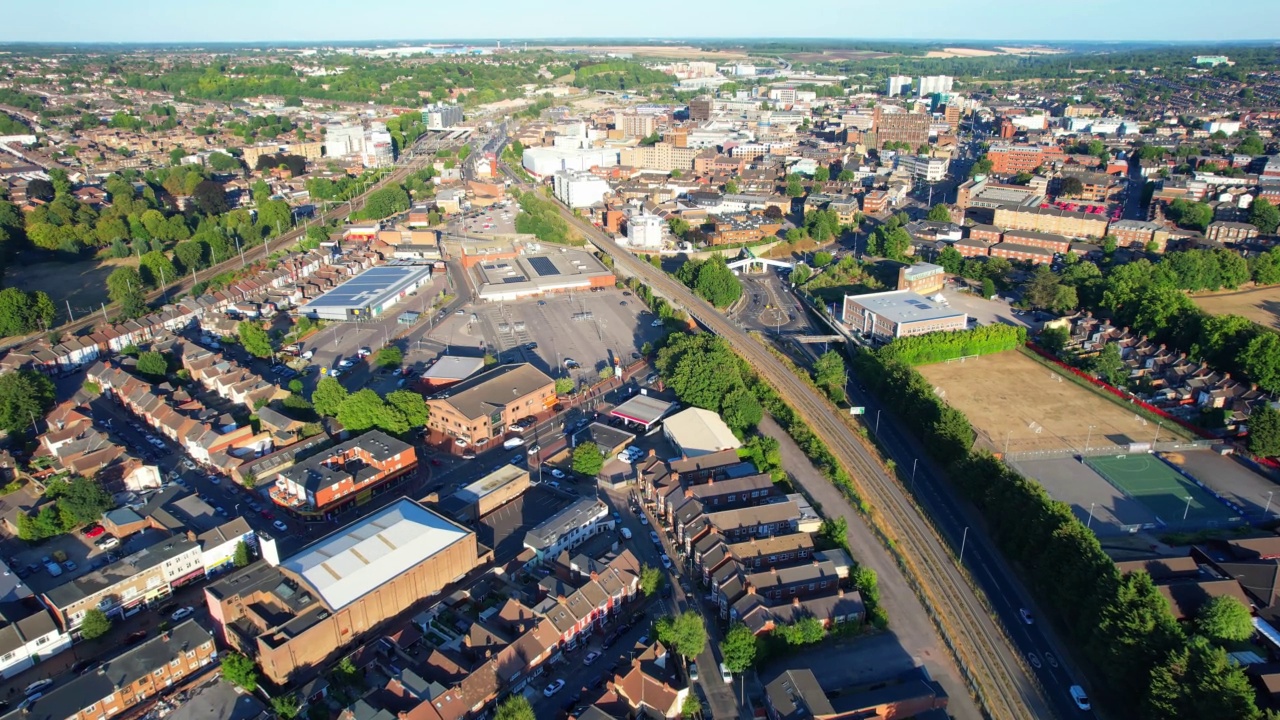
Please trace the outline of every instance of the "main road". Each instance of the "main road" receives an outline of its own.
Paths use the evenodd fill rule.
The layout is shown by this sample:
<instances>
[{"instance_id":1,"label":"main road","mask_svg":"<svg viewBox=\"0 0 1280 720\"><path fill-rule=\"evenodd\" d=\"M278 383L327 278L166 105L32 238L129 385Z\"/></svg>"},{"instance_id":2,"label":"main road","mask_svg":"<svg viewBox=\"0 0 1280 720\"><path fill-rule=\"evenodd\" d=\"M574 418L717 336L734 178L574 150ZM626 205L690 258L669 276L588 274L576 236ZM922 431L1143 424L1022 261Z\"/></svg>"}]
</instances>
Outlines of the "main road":
<instances>
[{"instance_id":1,"label":"main road","mask_svg":"<svg viewBox=\"0 0 1280 720\"><path fill-rule=\"evenodd\" d=\"M619 269L647 283L651 289L684 307L698 324L720 336L787 400L857 480L857 487L869 504L883 531L893 541L910 575L917 581L922 600L946 635L980 702L994 719L1048 718L1054 716L1035 679L1028 674L976 591L968 584L953 555L934 532L918 506L855 433L814 390L747 333L669 276L636 258L597 229L560 207L561 215L601 251L611 256ZM991 562L973 575L988 595L1008 598L1017 597L1016 583L1003 566ZM987 544L976 527L962 539L942 526L953 547L970 540L975 546ZM995 555L986 548L985 559ZM1065 700L1065 688L1058 695Z\"/></svg>"}]
</instances>

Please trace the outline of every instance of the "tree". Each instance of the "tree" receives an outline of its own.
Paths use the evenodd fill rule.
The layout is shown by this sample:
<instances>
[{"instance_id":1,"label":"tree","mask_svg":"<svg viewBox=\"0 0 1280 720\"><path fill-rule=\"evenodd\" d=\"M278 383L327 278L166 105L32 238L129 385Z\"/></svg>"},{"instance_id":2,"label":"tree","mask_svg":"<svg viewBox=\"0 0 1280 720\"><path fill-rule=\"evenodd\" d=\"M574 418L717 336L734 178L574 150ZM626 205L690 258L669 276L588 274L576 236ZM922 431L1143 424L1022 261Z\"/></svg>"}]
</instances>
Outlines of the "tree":
<instances>
[{"instance_id":1,"label":"tree","mask_svg":"<svg viewBox=\"0 0 1280 720\"><path fill-rule=\"evenodd\" d=\"M747 387L737 387L730 392L721 400L719 412L722 418L729 427L739 434L743 434L747 430L756 427L763 418L763 409L755 395Z\"/></svg>"},{"instance_id":2,"label":"tree","mask_svg":"<svg viewBox=\"0 0 1280 720\"><path fill-rule=\"evenodd\" d=\"M493 720L535 720L535 713L527 698L521 694L512 694L497 707Z\"/></svg>"},{"instance_id":3,"label":"tree","mask_svg":"<svg viewBox=\"0 0 1280 720\"><path fill-rule=\"evenodd\" d=\"M80 633L83 638L87 640L92 640L102 636L109 632L112 626L111 622L104 612L96 608L91 608L85 614L80 629Z\"/></svg>"},{"instance_id":4,"label":"tree","mask_svg":"<svg viewBox=\"0 0 1280 720\"><path fill-rule=\"evenodd\" d=\"M1225 595L1209 598L1197 612L1195 620L1196 631L1201 635L1218 644L1247 641L1254 635L1255 629L1252 623L1251 611L1237 598Z\"/></svg>"},{"instance_id":5,"label":"tree","mask_svg":"<svg viewBox=\"0 0 1280 720\"><path fill-rule=\"evenodd\" d=\"M571 378L563 377L555 380L555 392L559 395L566 395L573 392L575 385L574 381Z\"/></svg>"},{"instance_id":6,"label":"tree","mask_svg":"<svg viewBox=\"0 0 1280 720\"><path fill-rule=\"evenodd\" d=\"M1280 412L1265 402L1253 410L1248 419L1248 450L1255 455L1263 457L1273 457L1280 456Z\"/></svg>"},{"instance_id":7,"label":"tree","mask_svg":"<svg viewBox=\"0 0 1280 720\"><path fill-rule=\"evenodd\" d=\"M725 183L724 190L725 193L731 195L737 194L740 192L738 184L735 180L730 179Z\"/></svg>"},{"instance_id":8,"label":"tree","mask_svg":"<svg viewBox=\"0 0 1280 720\"><path fill-rule=\"evenodd\" d=\"M38 178L34 178L28 183L26 192L28 199L34 199L49 202L55 199L55 188L51 182Z\"/></svg>"},{"instance_id":9,"label":"tree","mask_svg":"<svg viewBox=\"0 0 1280 720\"><path fill-rule=\"evenodd\" d=\"M272 709L276 716L284 720L291 720L299 715L301 707L295 695L291 694L276 696L271 698L271 703Z\"/></svg>"},{"instance_id":10,"label":"tree","mask_svg":"<svg viewBox=\"0 0 1280 720\"><path fill-rule=\"evenodd\" d=\"M233 560L235 567L240 568L247 566L251 561L251 555L249 547L244 541L240 541L236 547Z\"/></svg>"},{"instance_id":11,"label":"tree","mask_svg":"<svg viewBox=\"0 0 1280 720\"><path fill-rule=\"evenodd\" d=\"M425 426L429 417L429 407L421 394L407 390L398 390L387 393L386 400L388 407L404 417L405 421L410 428L419 428Z\"/></svg>"},{"instance_id":12,"label":"tree","mask_svg":"<svg viewBox=\"0 0 1280 720\"><path fill-rule=\"evenodd\" d=\"M930 210L927 216L928 221L941 222L951 222L951 214L949 208L944 204L939 203L934 205Z\"/></svg>"},{"instance_id":13,"label":"tree","mask_svg":"<svg viewBox=\"0 0 1280 720\"><path fill-rule=\"evenodd\" d=\"M55 314L55 310L48 295L41 291L28 293L16 288L10 287L0 291L0 336L13 336L51 327Z\"/></svg>"},{"instance_id":14,"label":"tree","mask_svg":"<svg viewBox=\"0 0 1280 720\"><path fill-rule=\"evenodd\" d=\"M782 209L776 205L770 205L764 209L764 217L773 220L779 220L784 217L784 213Z\"/></svg>"},{"instance_id":15,"label":"tree","mask_svg":"<svg viewBox=\"0 0 1280 720\"><path fill-rule=\"evenodd\" d=\"M850 182L854 180L856 176L852 170L846 169L842 169L838 175L837 180L841 182Z\"/></svg>"},{"instance_id":16,"label":"tree","mask_svg":"<svg viewBox=\"0 0 1280 720\"><path fill-rule=\"evenodd\" d=\"M993 280L989 277L982 279L982 296L989 299L994 297L996 294L996 289Z\"/></svg>"},{"instance_id":17,"label":"tree","mask_svg":"<svg viewBox=\"0 0 1280 720\"><path fill-rule=\"evenodd\" d=\"M1117 343L1107 343L1103 348L1089 363L1089 369L1095 376L1111 385L1116 386L1124 381L1125 373L1125 365L1120 353Z\"/></svg>"},{"instance_id":18,"label":"tree","mask_svg":"<svg viewBox=\"0 0 1280 720\"><path fill-rule=\"evenodd\" d=\"M114 269L107 279L108 295L112 302L119 306L121 316L127 319L141 316L147 312L146 297L142 279L137 269L123 266Z\"/></svg>"},{"instance_id":19,"label":"tree","mask_svg":"<svg viewBox=\"0 0 1280 720\"><path fill-rule=\"evenodd\" d=\"M975 162L971 167L969 173L969 177L975 177L981 175L990 175L993 167L992 161L985 155Z\"/></svg>"},{"instance_id":20,"label":"tree","mask_svg":"<svg viewBox=\"0 0 1280 720\"><path fill-rule=\"evenodd\" d=\"M812 275L812 270L806 265L802 263L797 263L790 273L790 282L797 286L803 285Z\"/></svg>"},{"instance_id":21,"label":"tree","mask_svg":"<svg viewBox=\"0 0 1280 720\"><path fill-rule=\"evenodd\" d=\"M695 610L687 610L677 616L660 618L655 625L656 635L659 640L678 654L686 658L694 658L706 648L707 635L702 615Z\"/></svg>"},{"instance_id":22,"label":"tree","mask_svg":"<svg viewBox=\"0 0 1280 720\"><path fill-rule=\"evenodd\" d=\"M334 377L325 377L320 379L310 399L316 413L325 417L335 417L348 395L346 388Z\"/></svg>"},{"instance_id":23,"label":"tree","mask_svg":"<svg viewBox=\"0 0 1280 720\"><path fill-rule=\"evenodd\" d=\"M645 564L646 565L642 565L640 576L640 588L646 597L653 597L665 582L666 576L659 568Z\"/></svg>"},{"instance_id":24,"label":"tree","mask_svg":"<svg viewBox=\"0 0 1280 720\"><path fill-rule=\"evenodd\" d=\"M407 431L408 427L407 420L392 408L372 389L366 388L349 395L341 404L337 413L337 419L346 429L357 432L377 427L393 434L399 434Z\"/></svg>"},{"instance_id":25,"label":"tree","mask_svg":"<svg viewBox=\"0 0 1280 720\"><path fill-rule=\"evenodd\" d=\"M825 637L827 631L821 621L812 616L804 616L792 623L778 626L774 632L780 635L787 644L793 646L800 646L812 644L819 642Z\"/></svg>"},{"instance_id":26,"label":"tree","mask_svg":"<svg viewBox=\"0 0 1280 720\"><path fill-rule=\"evenodd\" d=\"M375 363L381 367L399 367L403 361L403 354L400 348L394 345L389 345L380 349L376 357Z\"/></svg>"},{"instance_id":27,"label":"tree","mask_svg":"<svg viewBox=\"0 0 1280 720\"><path fill-rule=\"evenodd\" d=\"M211 180L203 180L195 186L191 198L198 210L202 213L209 216L218 216L226 213L230 209L226 196L225 190L222 185ZM222 155L222 153L214 153L214 155Z\"/></svg>"},{"instance_id":28,"label":"tree","mask_svg":"<svg viewBox=\"0 0 1280 720\"><path fill-rule=\"evenodd\" d=\"M1084 190L1083 184L1079 178L1072 176L1068 176L1061 180L1059 188L1059 194L1063 196L1072 197L1077 197L1083 194Z\"/></svg>"},{"instance_id":29,"label":"tree","mask_svg":"<svg viewBox=\"0 0 1280 720\"><path fill-rule=\"evenodd\" d=\"M258 358L270 358L274 352L271 340L265 329L257 323L242 320L237 327L237 334L245 351Z\"/></svg>"},{"instance_id":30,"label":"tree","mask_svg":"<svg viewBox=\"0 0 1280 720\"><path fill-rule=\"evenodd\" d=\"M222 676L230 682L249 692L253 692L257 688L258 672L255 663L249 658L239 653L229 652L223 656L221 663Z\"/></svg>"},{"instance_id":31,"label":"tree","mask_svg":"<svg viewBox=\"0 0 1280 720\"><path fill-rule=\"evenodd\" d=\"M825 392L829 398L836 402L844 400L846 396L844 389L846 368L843 356L838 351L829 350L816 360L813 367L813 376L815 384Z\"/></svg>"},{"instance_id":32,"label":"tree","mask_svg":"<svg viewBox=\"0 0 1280 720\"><path fill-rule=\"evenodd\" d=\"M786 186L786 195L793 198L803 196L805 192L804 188L798 176L788 179Z\"/></svg>"},{"instance_id":33,"label":"tree","mask_svg":"<svg viewBox=\"0 0 1280 720\"><path fill-rule=\"evenodd\" d=\"M731 673L741 674L754 665L758 648L758 639L746 625L739 622L729 629L720 645L720 649L724 664Z\"/></svg>"},{"instance_id":34,"label":"tree","mask_svg":"<svg viewBox=\"0 0 1280 720\"><path fill-rule=\"evenodd\" d=\"M1278 208L1265 198L1258 198L1252 204L1250 211L1250 222L1257 227L1261 234L1274 234L1280 223L1280 208Z\"/></svg>"},{"instance_id":35,"label":"tree","mask_svg":"<svg viewBox=\"0 0 1280 720\"><path fill-rule=\"evenodd\" d=\"M160 251L153 250L142 255L139 261L139 267L142 277L147 284L155 288L160 288L163 284L172 283L177 279L178 275L175 267L170 259Z\"/></svg>"},{"instance_id":36,"label":"tree","mask_svg":"<svg viewBox=\"0 0 1280 720\"><path fill-rule=\"evenodd\" d=\"M136 368L138 372L155 378L164 378L168 372L168 360L162 353L153 351L149 351L141 353L137 360Z\"/></svg>"},{"instance_id":37,"label":"tree","mask_svg":"<svg viewBox=\"0 0 1280 720\"><path fill-rule=\"evenodd\" d=\"M815 170L812 176L815 182L827 182L830 178L830 170L824 166L818 166Z\"/></svg>"},{"instance_id":38,"label":"tree","mask_svg":"<svg viewBox=\"0 0 1280 720\"><path fill-rule=\"evenodd\" d=\"M588 477L595 477L601 470L604 463L604 455L596 443L592 442L583 442L574 448L572 455L572 467L575 472Z\"/></svg>"},{"instance_id":39,"label":"tree","mask_svg":"<svg viewBox=\"0 0 1280 720\"><path fill-rule=\"evenodd\" d=\"M16 434L31 426L34 418L42 418L53 405L55 398L55 388L53 382L43 374L28 370L20 370L0 375L0 428Z\"/></svg>"},{"instance_id":40,"label":"tree","mask_svg":"<svg viewBox=\"0 0 1280 720\"><path fill-rule=\"evenodd\" d=\"M681 716L686 720L692 720L700 715L703 711L702 701L693 691L686 695L681 707Z\"/></svg>"},{"instance_id":41,"label":"tree","mask_svg":"<svg viewBox=\"0 0 1280 720\"><path fill-rule=\"evenodd\" d=\"M827 518L822 521L819 530L819 538L823 540L833 548L843 549L848 547L848 525L847 520L843 517L837 517L833 518Z\"/></svg>"},{"instance_id":42,"label":"tree","mask_svg":"<svg viewBox=\"0 0 1280 720\"><path fill-rule=\"evenodd\" d=\"M945 272L951 274L959 274L964 262L964 257L953 247L949 245L939 253L937 260L937 264L944 268Z\"/></svg>"},{"instance_id":43,"label":"tree","mask_svg":"<svg viewBox=\"0 0 1280 720\"><path fill-rule=\"evenodd\" d=\"M1064 327L1054 327L1050 328L1045 328L1039 335L1037 343L1043 348L1048 351L1055 354L1061 353L1065 348L1070 339L1070 332Z\"/></svg>"}]
</instances>

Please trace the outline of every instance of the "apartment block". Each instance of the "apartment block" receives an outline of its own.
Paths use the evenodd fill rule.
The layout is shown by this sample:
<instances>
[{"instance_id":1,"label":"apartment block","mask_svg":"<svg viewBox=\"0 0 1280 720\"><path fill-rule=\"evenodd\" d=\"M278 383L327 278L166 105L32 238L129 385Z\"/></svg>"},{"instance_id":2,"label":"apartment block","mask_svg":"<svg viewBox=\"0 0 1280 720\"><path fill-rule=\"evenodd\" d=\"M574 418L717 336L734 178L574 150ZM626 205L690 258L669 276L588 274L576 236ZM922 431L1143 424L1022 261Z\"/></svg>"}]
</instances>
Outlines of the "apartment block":
<instances>
[{"instance_id":1,"label":"apartment block","mask_svg":"<svg viewBox=\"0 0 1280 720\"><path fill-rule=\"evenodd\" d=\"M631 167L669 172L673 171L688 172L693 170L695 160L700 150L696 148L680 148L668 142L660 142L650 146L640 146L620 149L618 164Z\"/></svg>"},{"instance_id":2,"label":"apartment block","mask_svg":"<svg viewBox=\"0 0 1280 720\"><path fill-rule=\"evenodd\" d=\"M876 107L874 113L874 147L883 148L888 142L905 142L913 150L928 143L931 118L928 114L903 112L887 112L881 107Z\"/></svg>"},{"instance_id":3,"label":"apartment block","mask_svg":"<svg viewBox=\"0 0 1280 720\"><path fill-rule=\"evenodd\" d=\"M1163 252L1170 238L1170 232L1161 224L1149 221L1123 219L1110 224L1109 232L1116 237L1118 247L1124 247L1141 250L1152 242L1156 242L1156 252Z\"/></svg>"},{"instance_id":4,"label":"apartment block","mask_svg":"<svg viewBox=\"0 0 1280 720\"><path fill-rule=\"evenodd\" d=\"M1064 236L1048 233L1026 230L1009 230L1004 233L1002 238L1004 243L1016 243L1021 245L1045 249L1055 253L1066 253L1070 248L1070 240Z\"/></svg>"},{"instance_id":5,"label":"apartment block","mask_svg":"<svg viewBox=\"0 0 1280 720\"><path fill-rule=\"evenodd\" d=\"M551 408L557 401L554 380L528 363L494 366L455 385L446 394L430 397L427 401L430 411L427 427L430 431L450 440L459 439L471 445L481 445L504 435L508 426L521 418L543 412Z\"/></svg>"},{"instance_id":6,"label":"apartment block","mask_svg":"<svg viewBox=\"0 0 1280 720\"><path fill-rule=\"evenodd\" d=\"M1087 213L1049 208L1001 205L995 208L993 224L1007 230L1031 230L1062 235L1072 238L1103 238L1107 233L1108 221L1105 215Z\"/></svg>"}]
</instances>

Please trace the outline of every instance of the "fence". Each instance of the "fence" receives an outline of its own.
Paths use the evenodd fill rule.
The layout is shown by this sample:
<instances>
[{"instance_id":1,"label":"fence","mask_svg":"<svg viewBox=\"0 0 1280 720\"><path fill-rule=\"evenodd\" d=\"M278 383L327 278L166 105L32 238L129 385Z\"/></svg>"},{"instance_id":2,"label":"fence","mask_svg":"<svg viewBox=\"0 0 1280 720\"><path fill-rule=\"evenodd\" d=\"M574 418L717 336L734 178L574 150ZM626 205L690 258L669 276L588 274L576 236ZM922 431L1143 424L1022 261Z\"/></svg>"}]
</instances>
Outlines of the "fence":
<instances>
[{"instance_id":1,"label":"fence","mask_svg":"<svg viewBox=\"0 0 1280 720\"><path fill-rule=\"evenodd\" d=\"M1057 367L1126 402L1137 406L1173 423L1186 430L1208 440L1217 440L1216 436L1204 429L1189 423L1139 399L1124 391L1064 363L1051 353L1039 347L1034 343L1028 340L1026 347Z\"/></svg>"},{"instance_id":2,"label":"fence","mask_svg":"<svg viewBox=\"0 0 1280 720\"><path fill-rule=\"evenodd\" d=\"M1009 461L1017 461L1085 457L1110 456L1124 454L1173 452L1188 451L1210 448L1214 444L1209 441L1179 442L1140 443L1129 446L1108 444L1096 447L1091 447L1086 450L1079 448L1063 448L1029 451L1005 452L1002 457Z\"/></svg>"}]
</instances>

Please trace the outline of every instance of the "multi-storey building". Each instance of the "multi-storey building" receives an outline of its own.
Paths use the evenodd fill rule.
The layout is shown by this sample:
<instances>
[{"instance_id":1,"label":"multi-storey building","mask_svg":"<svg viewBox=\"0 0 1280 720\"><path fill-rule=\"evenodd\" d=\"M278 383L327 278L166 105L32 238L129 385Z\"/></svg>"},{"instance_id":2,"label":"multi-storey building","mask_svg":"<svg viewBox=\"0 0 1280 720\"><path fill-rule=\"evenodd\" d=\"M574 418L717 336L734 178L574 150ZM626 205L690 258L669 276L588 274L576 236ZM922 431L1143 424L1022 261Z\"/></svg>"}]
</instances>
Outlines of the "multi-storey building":
<instances>
[{"instance_id":1,"label":"multi-storey building","mask_svg":"<svg viewBox=\"0 0 1280 720\"><path fill-rule=\"evenodd\" d=\"M430 411L427 428L450 443L456 439L473 446L481 446L503 435L509 425L525 417L543 412L551 408L557 401L554 381L532 365L524 363L494 366L455 385L445 394L429 397L427 401Z\"/></svg>"},{"instance_id":2,"label":"multi-storey building","mask_svg":"<svg viewBox=\"0 0 1280 720\"><path fill-rule=\"evenodd\" d=\"M644 249L661 249L663 245L663 229L664 222L660 216L649 214L637 214L627 219L626 228L627 243L630 247Z\"/></svg>"},{"instance_id":3,"label":"multi-storey building","mask_svg":"<svg viewBox=\"0 0 1280 720\"><path fill-rule=\"evenodd\" d=\"M1051 263L1054 256L1053 251L1040 247L1022 244L1017 242L1006 241L989 247L989 255L993 257L1000 257L1012 260L1028 262L1038 264Z\"/></svg>"},{"instance_id":4,"label":"multi-storey building","mask_svg":"<svg viewBox=\"0 0 1280 720\"><path fill-rule=\"evenodd\" d=\"M874 144L876 148L882 148L889 142L905 143L913 150L928 143L931 117L924 113L896 112L887 111L884 106L877 106L874 113Z\"/></svg>"},{"instance_id":5,"label":"multi-storey building","mask_svg":"<svg viewBox=\"0 0 1280 720\"><path fill-rule=\"evenodd\" d=\"M779 222L754 213L715 215L709 219L706 232L708 244L717 245L754 242L774 235L782 228Z\"/></svg>"},{"instance_id":6,"label":"multi-storey building","mask_svg":"<svg viewBox=\"0 0 1280 720\"><path fill-rule=\"evenodd\" d=\"M967 315L934 302L917 293L903 290L845 296L841 320L852 329L880 342L888 342L895 338L932 332L962 330L967 327Z\"/></svg>"},{"instance_id":7,"label":"multi-storey building","mask_svg":"<svg viewBox=\"0 0 1280 720\"><path fill-rule=\"evenodd\" d=\"M582 208L600 204L605 196L612 192L611 187L607 181L589 172L561 170L553 175L553 192L556 198L571 208Z\"/></svg>"},{"instance_id":8,"label":"multi-storey building","mask_svg":"<svg viewBox=\"0 0 1280 720\"><path fill-rule=\"evenodd\" d=\"M659 170L666 172L676 171L687 172L693 169L699 149L690 147L680 148L668 142L660 142L650 146L640 146L620 149L618 164L637 168Z\"/></svg>"},{"instance_id":9,"label":"multi-storey building","mask_svg":"<svg viewBox=\"0 0 1280 720\"><path fill-rule=\"evenodd\" d=\"M923 295L929 295L941 291L944 285L946 274L944 268L935 264L923 262L901 267L898 274L897 290L907 290Z\"/></svg>"},{"instance_id":10,"label":"multi-storey building","mask_svg":"<svg viewBox=\"0 0 1280 720\"><path fill-rule=\"evenodd\" d=\"M463 120L463 112L461 107L455 104L441 104L426 105L422 110L422 120L428 130L442 130L460 124Z\"/></svg>"},{"instance_id":11,"label":"multi-storey building","mask_svg":"<svg viewBox=\"0 0 1280 720\"><path fill-rule=\"evenodd\" d=\"M124 713L155 697L169 692L217 661L217 654L212 635L193 620L187 620L103 662L95 668L74 678L12 714L27 720L104 720Z\"/></svg>"},{"instance_id":12,"label":"multi-storey building","mask_svg":"<svg viewBox=\"0 0 1280 720\"><path fill-rule=\"evenodd\" d=\"M911 85L913 79L909 76L889 76L887 83L887 94L890 98L904 93L905 89Z\"/></svg>"},{"instance_id":13,"label":"multi-storey building","mask_svg":"<svg viewBox=\"0 0 1280 720\"><path fill-rule=\"evenodd\" d=\"M274 502L296 513L329 513L353 503L364 503L376 488L410 472L418 466L414 447L377 430L373 430L310 457L280 472L270 493Z\"/></svg>"},{"instance_id":14,"label":"multi-storey building","mask_svg":"<svg viewBox=\"0 0 1280 720\"><path fill-rule=\"evenodd\" d=\"M910 174L913 179L928 183L940 182L945 179L948 167L948 161L944 158L938 158L921 155L914 155L908 154L898 157L898 167Z\"/></svg>"},{"instance_id":15,"label":"multi-storey building","mask_svg":"<svg viewBox=\"0 0 1280 720\"><path fill-rule=\"evenodd\" d=\"M992 173L1004 175L1033 171L1045 162L1044 148L1033 145L1024 145L1002 144L992 146L985 155L992 165Z\"/></svg>"},{"instance_id":16,"label":"multi-storey building","mask_svg":"<svg viewBox=\"0 0 1280 720\"><path fill-rule=\"evenodd\" d=\"M1009 230L1003 234L1003 243L1016 243L1021 245L1045 249L1053 253L1066 253L1070 248L1070 240L1064 236L1048 233L1024 230Z\"/></svg>"},{"instance_id":17,"label":"multi-storey building","mask_svg":"<svg viewBox=\"0 0 1280 720\"><path fill-rule=\"evenodd\" d=\"M938 76L925 76L919 77L915 87L919 98L937 93L950 93L952 90L954 79L953 77L940 75Z\"/></svg>"},{"instance_id":18,"label":"multi-storey building","mask_svg":"<svg viewBox=\"0 0 1280 720\"><path fill-rule=\"evenodd\" d=\"M657 118L652 114L629 111L615 113L614 118L615 129L619 131L624 137L647 137L653 134L657 128Z\"/></svg>"},{"instance_id":19,"label":"multi-storey building","mask_svg":"<svg viewBox=\"0 0 1280 720\"><path fill-rule=\"evenodd\" d=\"M689 103L689 111L690 119L697 121L702 120L709 120L713 110L714 102L712 98L708 97L700 97L691 100Z\"/></svg>"},{"instance_id":20,"label":"multi-storey building","mask_svg":"<svg viewBox=\"0 0 1280 720\"><path fill-rule=\"evenodd\" d=\"M72 641L71 635L57 626L51 613L44 607L28 607L25 603L13 602L0 606L0 676L11 678L32 667L38 662L49 658L71 647Z\"/></svg>"},{"instance_id":21,"label":"multi-storey building","mask_svg":"<svg viewBox=\"0 0 1280 720\"><path fill-rule=\"evenodd\" d=\"M525 533L524 546L533 552L533 556L528 563L530 567L553 560L562 552L573 549L594 535L611 530L615 526L607 505L596 497L579 499L551 517Z\"/></svg>"},{"instance_id":22,"label":"multi-storey building","mask_svg":"<svg viewBox=\"0 0 1280 720\"><path fill-rule=\"evenodd\" d=\"M1004 229L1032 230L1063 235L1073 238L1103 238L1107 233L1108 221L1105 215L1087 213L1049 208L1014 206L999 206L995 208L993 224Z\"/></svg>"},{"instance_id":23,"label":"multi-storey building","mask_svg":"<svg viewBox=\"0 0 1280 720\"><path fill-rule=\"evenodd\" d=\"M1257 227L1249 223L1229 221L1211 222L1206 229L1205 236L1208 240L1221 243L1234 243L1243 242L1259 235Z\"/></svg>"},{"instance_id":24,"label":"multi-storey building","mask_svg":"<svg viewBox=\"0 0 1280 720\"><path fill-rule=\"evenodd\" d=\"M1156 252L1163 252L1170 238L1170 234L1164 226L1156 222L1127 219L1123 219L1110 224L1109 231L1117 240L1117 246L1140 250L1146 248L1148 244L1154 242Z\"/></svg>"}]
</instances>

